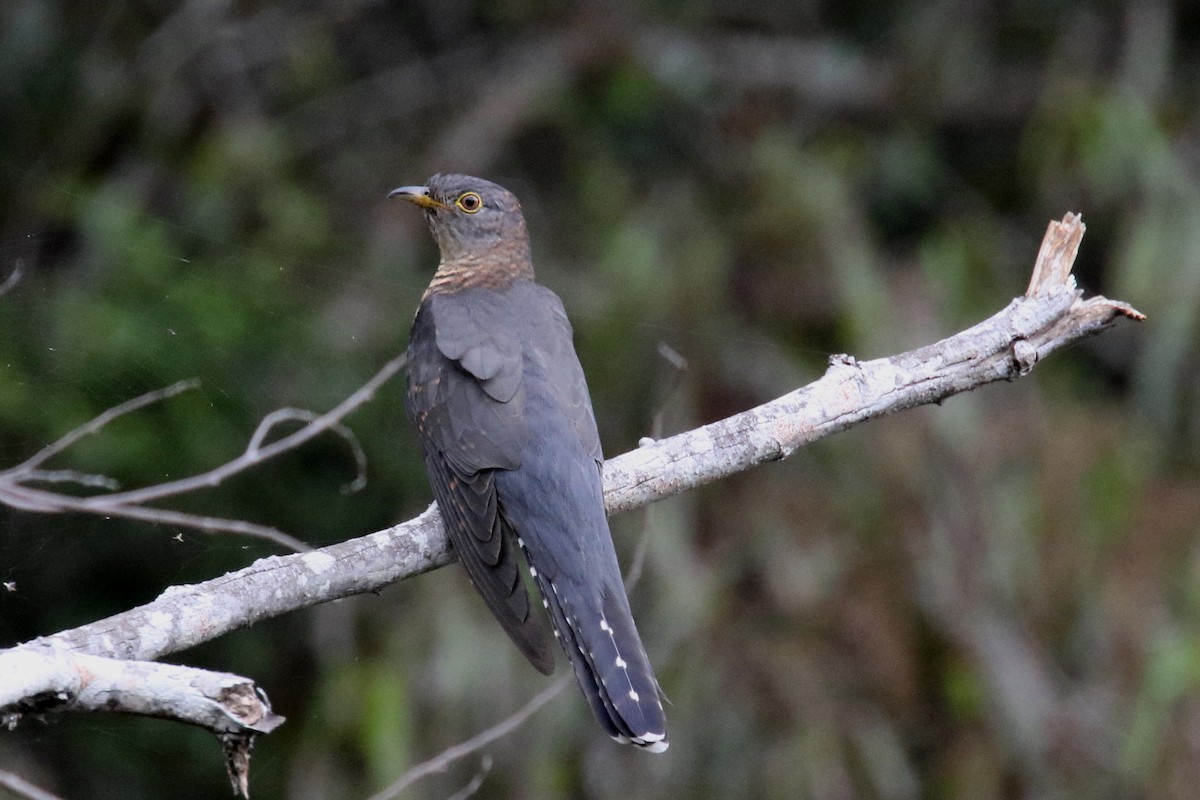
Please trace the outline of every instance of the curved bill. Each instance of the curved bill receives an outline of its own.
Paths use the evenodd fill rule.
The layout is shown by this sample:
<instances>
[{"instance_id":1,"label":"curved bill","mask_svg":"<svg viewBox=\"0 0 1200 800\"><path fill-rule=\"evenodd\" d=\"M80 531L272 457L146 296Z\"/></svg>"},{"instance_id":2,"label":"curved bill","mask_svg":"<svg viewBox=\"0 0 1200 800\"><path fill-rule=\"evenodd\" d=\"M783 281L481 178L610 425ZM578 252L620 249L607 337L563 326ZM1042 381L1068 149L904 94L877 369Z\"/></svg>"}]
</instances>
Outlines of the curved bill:
<instances>
[{"instance_id":1,"label":"curved bill","mask_svg":"<svg viewBox=\"0 0 1200 800\"><path fill-rule=\"evenodd\" d=\"M427 186L413 185L415 186L404 186L394 189L388 193L387 198L399 197L426 209L446 208L443 204L432 198Z\"/></svg>"}]
</instances>

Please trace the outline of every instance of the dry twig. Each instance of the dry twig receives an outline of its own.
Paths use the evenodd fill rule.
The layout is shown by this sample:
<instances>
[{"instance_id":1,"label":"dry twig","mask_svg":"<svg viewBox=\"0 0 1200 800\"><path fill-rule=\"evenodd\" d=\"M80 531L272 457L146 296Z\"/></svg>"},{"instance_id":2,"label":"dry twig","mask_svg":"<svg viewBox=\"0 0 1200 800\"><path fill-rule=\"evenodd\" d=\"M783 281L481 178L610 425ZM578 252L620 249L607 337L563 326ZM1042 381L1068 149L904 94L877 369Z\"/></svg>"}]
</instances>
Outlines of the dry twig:
<instances>
[{"instance_id":1,"label":"dry twig","mask_svg":"<svg viewBox=\"0 0 1200 800\"><path fill-rule=\"evenodd\" d=\"M530 700L520 709L497 724L466 740L443 751L436 756L408 770L398 780L374 795L368 800L388 800L398 795L422 778L432 773L444 771L452 763L478 751L522 725L527 719L560 694L574 677L570 674L564 674Z\"/></svg>"},{"instance_id":2,"label":"dry twig","mask_svg":"<svg viewBox=\"0 0 1200 800\"><path fill-rule=\"evenodd\" d=\"M256 428L242 454L212 470L182 479L132 490L77 497L27 486L28 482L68 481L88 486L111 489L116 485L109 477L68 471L44 471L40 466L84 438L100 431L115 419L198 386L198 381L186 380L145 394L109 409L75 429L16 466L0 472L0 503L23 510L44 513L80 512L133 519L159 524L186 527L210 533L222 532L240 534L269 541L300 553L312 550L307 544L274 528L247 521L204 516L172 510L147 507L146 503L216 486L231 477L300 446L328 430L338 434L348 443L356 462L357 476L344 490L354 491L365 483L365 456L357 438L340 421L371 399L379 388L404 367L404 355L387 362L372 378L333 409L321 415L301 409L280 409L267 415ZM305 423L301 428L268 444L266 440L276 425L296 419Z\"/></svg>"},{"instance_id":3,"label":"dry twig","mask_svg":"<svg viewBox=\"0 0 1200 800\"><path fill-rule=\"evenodd\" d=\"M0 285L0 296L2 296L16 286L23 276L24 270L24 263L20 260L16 260L12 271L9 275Z\"/></svg>"},{"instance_id":4,"label":"dry twig","mask_svg":"<svg viewBox=\"0 0 1200 800\"><path fill-rule=\"evenodd\" d=\"M0 787L12 792L15 796L32 800L62 800L58 796L47 791L8 771L0 770Z\"/></svg>"}]
</instances>

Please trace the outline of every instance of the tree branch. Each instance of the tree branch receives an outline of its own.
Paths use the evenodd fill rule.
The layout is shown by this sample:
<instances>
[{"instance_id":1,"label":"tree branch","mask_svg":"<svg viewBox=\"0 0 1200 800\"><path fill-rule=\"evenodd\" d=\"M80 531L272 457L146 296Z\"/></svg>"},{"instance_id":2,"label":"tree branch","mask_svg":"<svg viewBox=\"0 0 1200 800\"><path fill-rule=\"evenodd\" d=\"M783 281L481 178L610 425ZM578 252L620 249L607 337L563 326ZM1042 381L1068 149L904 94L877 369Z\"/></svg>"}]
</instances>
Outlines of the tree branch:
<instances>
[{"instance_id":1,"label":"tree branch","mask_svg":"<svg viewBox=\"0 0 1200 800\"><path fill-rule=\"evenodd\" d=\"M2 296L15 287L19 282L23 276L24 270L24 265L22 261L18 259L15 263L11 272L0 285L0 296Z\"/></svg>"},{"instance_id":2,"label":"tree branch","mask_svg":"<svg viewBox=\"0 0 1200 800\"><path fill-rule=\"evenodd\" d=\"M200 383L198 379L186 379L163 388L151 391L110 408L46 446L22 463L0 473L10 480L21 480L34 475L39 467L51 458L72 446L88 436L96 434L109 424L120 417L198 387Z\"/></svg>"},{"instance_id":3,"label":"tree branch","mask_svg":"<svg viewBox=\"0 0 1200 800\"><path fill-rule=\"evenodd\" d=\"M1028 293L983 322L940 342L892 357L861 362L848 355L832 355L826 375L811 384L746 412L658 442L650 442L605 464L606 505L610 514L628 510L745 470L762 462L785 459L799 448L864 421L946 398L1000 380L1010 380L1027 374L1038 361L1066 345L1097 333L1124 316L1139 321L1145 317L1127 304L1097 296L1085 301L1070 272L1085 228L1078 215L1068 213L1062 222L1052 222L1043 241Z\"/></svg>"},{"instance_id":4,"label":"tree branch","mask_svg":"<svg viewBox=\"0 0 1200 800\"><path fill-rule=\"evenodd\" d=\"M66 711L127 713L169 719L206 728L220 738L234 790L247 797L249 753L255 734L270 732L285 720L273 712L266 696L251 680L236 675L156 662L118 660L42 646L24 646L0 652L0 675L5 676L0 688L0 726L12 729L24 715Z\"/></svg>"},{"instance_id":5,"label":"tree branch","mask_svg":"<svg viewBox=\"0 0 1200 800\"><path fill-rule=\"evenodd\" d=\"M283 718L273 713L267 699L251 680L239 676L176 665L141 661L125 661L46 647L24 646L0 651L0 673L6 677L0 688L0 725L11 727L22 714L72 711L125 713L166 718L203 727L215 733L268 732L283 722Z\"/></svg>"},{"instance_id":6,"label":"tree branch","mask_svg":"<svg viewBox=\"0 0 1200 800\"><path fill-rule=\"evenodd\" d=\"M61 798L27 781L18 775L4 770L0 770L0 788L6 789L15 796L32 800L61 800Z\"/></svg>"},{"instance_id":7,"label":"tree branch","mask_svg":"<svg viewBox=\"0 0 1200 800\"><path fill-rule=\"evenodd\" d=\"M892 357L863 362L844 355L832 357L827 374L810 385L733 417L658 441L645 440L640 448L607 461L604 470L606 504L610 514L630 510L766 462L785 458L804 445L867 420L923 404L933 403L992 382L1025 376L1043 357L1083 337L1094 335L1124 316L1138 321L1145 317L1127 304L1098 297L1084 300L1070 272L1085 228L1076 214L1049 225L1028 291L991 318L940 342ZM379 590L394 582L445 565L453 559L436 507L432 506L418 517L384 530L307 553L264 558L243 569L203 583L171 587L151 603L38 641L78 651L118 658L150 660L281 614L354 594Z\"/></svg>"},{"instance_id":8,"label":"tree branch","mask_svg":"<svg viewBox=\"0 0 1200 800\"><path fill-rule=\"evenodd\" d=\"M229 478L303 444L328 430L340 435L350 447L357 466L356 478L342 489L354 492L365 483L365 453L353 434L340 420L372 398L377 389L405 366L403 354L386 363L371 379L331 410L319 415L303 409L280 409L267 415L258 425L241 455L208 471L179 480L119 492L109 477L68 471L48 471L40 469L42 464L87 436L95 434L119 417L197 386L199 381L188 380L148 393L114 407L73 430L16 466L0 472L0 503L23 510L41 513L83 512L186 527L211 533L220 532L241 534L273 542L300 553L312 550L306 543L272 527L241 520L232 520L144 506L149 502L217 486ZM26 486L28 481L69 482L112 490L107 493L78 497ZM264 441L276 425L293 419L306 423L302 427L268 444Z\"/></svg>"},{"instance_id":9,"label":"tree branch","mask_svg":"<svg viewBox=\"0 0 1200 800\"><path fill-rule=\"evenodd\" d=\"M521 708L501 721L467 740L447 748L437 755L411 768L393 783L371 796L368 800L389 800L398 796L419 780L433 773L445 771L451 764L476 752L520 727L531 716L562 693L575 678L571 673L562 675L549 686L537 694Z\"/></svg>"}]
</instances>

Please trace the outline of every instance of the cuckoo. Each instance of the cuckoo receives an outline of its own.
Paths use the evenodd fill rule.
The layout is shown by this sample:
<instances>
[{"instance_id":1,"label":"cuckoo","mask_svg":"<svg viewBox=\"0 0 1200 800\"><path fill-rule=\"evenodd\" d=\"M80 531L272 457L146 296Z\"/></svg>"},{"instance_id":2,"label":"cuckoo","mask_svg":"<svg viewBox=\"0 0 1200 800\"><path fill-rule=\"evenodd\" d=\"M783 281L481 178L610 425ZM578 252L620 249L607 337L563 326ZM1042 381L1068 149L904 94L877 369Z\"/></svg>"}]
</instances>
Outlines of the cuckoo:
<instances>
[{"instance_id":1,"label":"cuckoo","mask_svg":"<svg viewBox=\"0 0 1200 800\"><path fill-rule=\"evenodd\" d=\"M418 307L408 343L406 410L417 430L428 478L453 547L478 593L524 656L540 671L549 675L555 665L548 629L526 590L519 566L520 550L549 617L553 631L597 720L615 740L660 753L668 747L662 696L633 619L606 517L601 482L602 451L585 378L573 345L572 329L559 297L535 281L525 220L515 195L492 182L464 175L438 174L422 186L404 186L389 193L421 207L440 251L440 263Z\"/></svg>"}]
</instances>

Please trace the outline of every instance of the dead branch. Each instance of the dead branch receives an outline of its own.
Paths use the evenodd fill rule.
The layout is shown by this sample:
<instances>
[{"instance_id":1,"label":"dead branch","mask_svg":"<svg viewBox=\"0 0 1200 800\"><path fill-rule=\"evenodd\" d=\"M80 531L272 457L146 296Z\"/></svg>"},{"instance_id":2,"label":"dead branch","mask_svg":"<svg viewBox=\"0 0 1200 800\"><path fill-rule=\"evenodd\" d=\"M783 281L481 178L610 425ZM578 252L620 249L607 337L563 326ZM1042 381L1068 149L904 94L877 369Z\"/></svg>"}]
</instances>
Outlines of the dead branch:
<instances>
[{"instance_id":1,"label":"dead branch","mask_svg":"<svg viewBox=\"0 0 1200 800\"><path fill-rule=\"evenodd\" d=\"M125 713L169 719L206 728L220 738L234 790L246 795L250 748L255 734L270 732L285 720L273 712L266 696L251 680L235 675L155 662L118 660L42 646L24 646L0 651L0 674L6 677L0 688L0 725L12 729L25 716L67 711Z\"/></svg>"},{"instance_id":2,"label":"dead branch","mask_svg":"<svg viewBox=\"0 0 1200 800\"><path fill-rule=\"evenodd\" d=\"M861 362L848 355L831 356L828 372L814 383L738 415L656 442L650 442L605 464L606 505L610 513L629 510L745 470L764 462L785 459L799 448L864 421L921 405L933 403L996 381L1023 377L1042 359L1062 347L1099 332L1121 318L1144 319L1143 315L1127 304L1098 296L1085 300L1070 272L1085 228L1078 214L1067 214L1062 221L1050 223L1035 267L1029 293L1013 300L1005 309L979 324L934 344L887 358Z\"/></svg>"},{"instance_id":3,"label":"dead branch","mask_svg":"<svg viewBox=\"0 0 1200 800\"><path fill-rule=\"evenodd\" d=\"M0 770L0 788L6 789L15 796L29 800L62 800L59 796L51 793L31 783L18 775L4 770Z\"/></svg>"},{"instance_id":4,"label":"dead branch","mask_svg":"<svg viewBox=\"0 0 1200 800\"><path fill-rule=\"evenodd\" d=\"M2 296L15 287L22 277L24 272L24 265L21 260L17 260L11 272L0 285L0 296Z\"/></svg>"},{"instance_id":5,"label":"dead branch","mask_svg":"<svg viewBox=\"0 0 1200 800\"><path fill-rule=\"evenodd\" d=\"M630 510L766 462L785 458L804 445L867 420L923 404L934 403L992 382L1023 377L1043 358L1066 345L1099 332L1122 317L1140 320L1143 316L1127 304L1098 297L1084 300L1070 272L1085 227L1077 215L1068 214L1062 222L1051 222L1036 265L1030 291L987 320L940 342L892 357L861 362L849 356L834 356L826 374L814 383L745 412L666 439L651 441L604 464L606 504L610 513ZM44 639L57 646L117 658L150 660L290 611L358 593L377 591L394 582L447 564L453 559L435 506L415 518L381 531L299 555L269 557L220 578L193 585L174 586L146 605Z\"/></svg>"},{"instance_id":6,"label":"dead branch","mask_svg":"<svg viewBox=\"0 0 1200 800\"><path fill-rule=\"evenodd\" d=\"M235 533L269 541L300 553L312 550L307 544L275 528L242 520L233 520L145 506L150 502L217 486L231 477L300 446L328 430L345 439L356 461L357 477L344 488L352 492L365 482L365 456L357 438L340 421L372 398L377 390L404 366L404 355L387 362L369 381L328 412L319 415L303 409L281 409L268 414L257 427L241 455L215 468L183 479L120 492L111 478L66 470L50 471L40 469L41 465L87 436L96 434L115 419L198 386L198 381L186 380L145 394L109 409L67 434L16 466L0 472L0 504L38 513L82 512L195 529L209 533ZM90 487L109 489L107 493L78 497L27 486L28 482L71 482ZM265 443L273 428L284 421L303 421L300 428L270 443Z\"/></svg>"},{"instance_id":7,"label":"dead branch","mask_svg":"<svg viewBox=\"0 0 1200 800\"><path fill-rule=\"evenodd\" d=\"M125 415L198 387L200 383L195 378L176 382L169 386L151 391L110 408L46 446L25 461L1 473L6 478L17 481L28 478L45 462L87 437L96 434L113 421Z\"/></svg>"},{"instance_id":8,"label":"dead branch","mask_svg":"<svg viewBox=\"0 0 1200 800\"><path fill-rule=\"evenodd\" d=\"M6 676L0 688L0 724L12 728L24 714L69 711L125 713L166 718L203 727L215 733L270 732L284 720L273 712L264 694L248 678L177 665L140 661L123 661L47 647L24 646L0 651L0 673Z\"/></svg>"},{"instance_id":9,"label":"dead branch","mask_svg":"<svg viewBox=\"0 0 1200 800\"><path fill-rule=\"evenodd\" d=\"M369 800L389 800L397 796L425 776L446 770L452 763L476 752L520 727L533 714L562 693L574 679L572 674L564 674L536 695L521 708L500 722L465 741L450 747L433 757L409 769L397 780L369 798Z\"/></svg>"}]
</instances>

